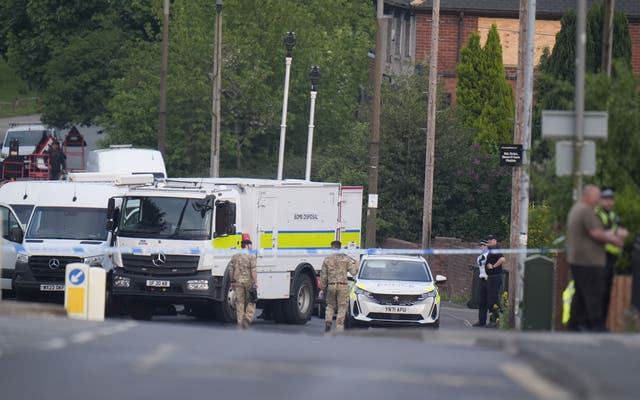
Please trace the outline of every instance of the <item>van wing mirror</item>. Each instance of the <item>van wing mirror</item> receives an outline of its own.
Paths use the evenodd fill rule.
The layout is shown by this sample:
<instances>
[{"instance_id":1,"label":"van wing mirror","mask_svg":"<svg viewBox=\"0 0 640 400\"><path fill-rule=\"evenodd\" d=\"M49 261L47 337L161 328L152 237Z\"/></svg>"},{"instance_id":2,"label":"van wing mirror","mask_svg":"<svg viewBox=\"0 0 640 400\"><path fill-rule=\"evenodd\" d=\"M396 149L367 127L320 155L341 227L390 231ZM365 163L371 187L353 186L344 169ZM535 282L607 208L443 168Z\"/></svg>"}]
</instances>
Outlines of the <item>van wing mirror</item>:
<instances>
[{"instance_id":1,"label":"van wing mirror","mask_svg":"<svg viewBox=\"0 0 640 400\"><path fill-rule=\"evenodd\" d=\"M24 233L22 229L18 226L11 228L9 234L9 241L11 241L17 243L22 243L24 237Z\"/></svg>"}]
</instances>

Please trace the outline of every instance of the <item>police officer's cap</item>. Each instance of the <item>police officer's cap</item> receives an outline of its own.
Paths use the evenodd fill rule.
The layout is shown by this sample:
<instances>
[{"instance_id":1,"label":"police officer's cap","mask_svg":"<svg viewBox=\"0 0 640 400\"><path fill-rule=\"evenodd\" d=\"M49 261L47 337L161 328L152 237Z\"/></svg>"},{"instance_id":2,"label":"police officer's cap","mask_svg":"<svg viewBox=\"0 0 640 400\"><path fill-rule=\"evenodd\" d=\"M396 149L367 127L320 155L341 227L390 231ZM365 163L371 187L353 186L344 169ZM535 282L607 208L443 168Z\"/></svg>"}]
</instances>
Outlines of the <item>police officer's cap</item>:
<instances>
[{"instance_id":1,"label":"police officer's cap","mask_svg":"<svg viewBox=\"0 0 640 400\"><path fill-rule=\"evenodd\" d=\"M615 193L614 192L612 188L604 188L601 193L601 197L604 198L614 198Z\"/></svg>"},{"instance_id":2,"label":"police officer's cap","mask_svg":"<svg viewBox=\"0 0 640 400\"><path fill-rule=\"evenodd\" d=\"M484 245L484 246L488 245L488 241L486 240L481 240L480 243L480 245Z\"/></svg>"},{"instance_id":3,"label":"police officer's cap","mask_svg":"<svg viewBox=\"0 0 640 400\"><path fill-rule=\"evenodd\" d=\"M487 242L495 239L497 238L493 235L488 235L485 240Z\"/></svg>"}]
</instances>

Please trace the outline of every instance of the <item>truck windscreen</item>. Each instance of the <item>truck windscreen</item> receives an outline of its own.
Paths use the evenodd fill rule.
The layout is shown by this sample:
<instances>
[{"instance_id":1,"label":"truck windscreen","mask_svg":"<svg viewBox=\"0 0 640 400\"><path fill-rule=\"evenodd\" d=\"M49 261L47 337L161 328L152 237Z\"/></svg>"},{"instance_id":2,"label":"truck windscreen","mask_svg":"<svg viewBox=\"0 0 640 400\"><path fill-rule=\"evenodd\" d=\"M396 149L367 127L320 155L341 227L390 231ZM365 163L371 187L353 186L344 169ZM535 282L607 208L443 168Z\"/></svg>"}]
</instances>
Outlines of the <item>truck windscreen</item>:
<instances>
[{"instance_id":1,"label":"truck windscreen","mask_svg":"<svg viewBox=\"0 0 640 400\"><path fill-rule=\"evenodd\" d=\"M31 218L25 239L59 239L82 240L94 240L105 241L107 237L106 220L107 222L107 212L106 208L85 208L63 207L36 207Z\"/></svg>"},{"instance_id":2,"label":"truck windscreen","mask_svg":"<svg viewBox=\"0 0 640 400\"><path fill-rule=\"evenodd\" d=\"M156 197L126 197L123 203L118 230L118 235L136 237L157 237L190 240L206 240L211 238L211 221L213 212L212 201L199 199Z\"/></svg>"}]
</instances>

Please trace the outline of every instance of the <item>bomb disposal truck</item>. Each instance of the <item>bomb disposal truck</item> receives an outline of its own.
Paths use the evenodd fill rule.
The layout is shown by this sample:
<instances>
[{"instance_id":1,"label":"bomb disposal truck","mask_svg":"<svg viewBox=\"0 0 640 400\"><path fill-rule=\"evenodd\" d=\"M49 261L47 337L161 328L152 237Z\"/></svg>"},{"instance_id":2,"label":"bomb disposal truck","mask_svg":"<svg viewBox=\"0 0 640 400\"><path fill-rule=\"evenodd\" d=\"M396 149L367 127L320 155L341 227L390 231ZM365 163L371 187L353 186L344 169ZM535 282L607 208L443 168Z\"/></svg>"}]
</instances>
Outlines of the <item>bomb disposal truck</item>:
<instances>
[{"instance_id":1,"label":"bomb disposal truck","mask_svg":"<svg viewBox=\"0 0 640 400\"><path fill-rule=\"evenodd\" d=\"M258 296L262 305L270 305L275 321L296 324L305 324L312 311L317 292L316 280L325 255L317 250L329 249L331 241L338 239L351 248L360 248L362 187L343 187L339 184L301 181L230 178L168 181L162 187L134 187L121 197L112 199L109 204L109 215L114 245L112 294L135 318L148 319L162 305L182 305L195 317L214 317L227 322L235 320L234 297L228 274L228 266L231 255L240 249L243 238L251 239L257 254Z\"/></svg>"}]
</instances>

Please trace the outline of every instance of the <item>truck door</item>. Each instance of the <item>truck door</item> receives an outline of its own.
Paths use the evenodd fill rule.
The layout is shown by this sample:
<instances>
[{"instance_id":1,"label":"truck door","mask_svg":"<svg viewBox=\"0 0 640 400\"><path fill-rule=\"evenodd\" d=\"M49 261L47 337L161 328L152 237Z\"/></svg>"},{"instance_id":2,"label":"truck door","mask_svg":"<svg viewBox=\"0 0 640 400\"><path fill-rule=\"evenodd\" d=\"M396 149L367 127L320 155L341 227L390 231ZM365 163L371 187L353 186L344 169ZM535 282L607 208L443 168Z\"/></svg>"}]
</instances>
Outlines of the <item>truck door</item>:
<instances>
[{"instance_id":1,"label":"truck door","mask_svg":"<svg viewBox=\"0 0 640 400\"><path fill-rule=\"evenodd\" d=\"M261 250L273 250L277 249L277 240L278 236L277 225L277 198L271 194L265 192L261 192L258 201L258 220L256 244L255 248Z\"/></svg>"},{"instance_id":2,"label":"truck door","mask_svg":"<svg viewBox=\"0 0 640 400\"><path fill-rule=\"evenodd\" d=\"M351 248L360 248L361 244L362 207L362 197L363 191L362 187L345 186L341 188L341 197L339 215L340 224L338 237L344 246Z\"/></svg>"}]
</instances>

